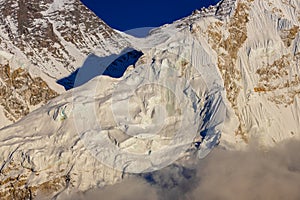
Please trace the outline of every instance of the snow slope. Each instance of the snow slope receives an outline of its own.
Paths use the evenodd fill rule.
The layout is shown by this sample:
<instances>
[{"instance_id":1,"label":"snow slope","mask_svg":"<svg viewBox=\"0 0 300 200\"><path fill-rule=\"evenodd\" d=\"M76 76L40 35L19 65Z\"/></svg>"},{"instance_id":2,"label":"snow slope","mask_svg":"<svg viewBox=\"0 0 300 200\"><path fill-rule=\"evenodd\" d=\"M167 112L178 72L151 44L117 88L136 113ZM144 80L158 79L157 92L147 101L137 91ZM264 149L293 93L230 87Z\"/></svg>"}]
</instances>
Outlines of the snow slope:
<instances>
[{"instance_id":1,"label":"snow slope","mask_svg":"<svg viewBox=\"0 0 300 200\"><path fill-rule=\"evenodd\" d=\"M228 149L241 149L254 141L263 148L275 145L288 138L299 137L299 50L299 37L300 3L295 0L287 2L283 0L223 0L217 6L194 12L191 16L151 31L147 38L137 38L118 32L124 40L129 40L136 50L144 52L134 66L128 67L123 76L118 78L100 75L80 86L66 92L18 122L0 130L1 169L1 196L9 197L12 190L15 198L23 198L47 192L50 197L58 197L62 194L115 183L125 177L128 172L133 173L147 172L160 169L179 159L183 159L196 152L199 158L205 157L215 145L219 144Z\"/></svg>"},{"instance_id":2,"label":"snow slope","mask_svg":"<svg viewBox=\"0 0 300 200\"><path fill-rule=\"evenodd\" d=\"M162 168L186 155L187 150L196 148L196 143L200 144L199 157L205 156L218 141L225 112L225 106L222 100L224 93L220 76L217 71L210 70L201 64L216 65L213 60L204 61L197 59L197 53L209 56L212 51L207 51L190 37L186 37L186 32L175 34L162 45L154 47L135 64L135 68L129 67L122 78L114 78L106 76L98 76L87 83L63 94L51 101L45 106L31 113L21 121L1 130L0 140L2 167L2 180L6 180L15 173L22 177L18 181L26 180L28 187L23 189L25 197L29 190L35 194L45 185L57 185L53 192L60 193L69 185L82 191L95 186L112 183L122 178L125 172L137 173L152 171ZM11 187L3 182L2 189ZM213 72L217 76L210 76ZM206 83L205 79L210 81Z\"/></svg>"}]
</instances>

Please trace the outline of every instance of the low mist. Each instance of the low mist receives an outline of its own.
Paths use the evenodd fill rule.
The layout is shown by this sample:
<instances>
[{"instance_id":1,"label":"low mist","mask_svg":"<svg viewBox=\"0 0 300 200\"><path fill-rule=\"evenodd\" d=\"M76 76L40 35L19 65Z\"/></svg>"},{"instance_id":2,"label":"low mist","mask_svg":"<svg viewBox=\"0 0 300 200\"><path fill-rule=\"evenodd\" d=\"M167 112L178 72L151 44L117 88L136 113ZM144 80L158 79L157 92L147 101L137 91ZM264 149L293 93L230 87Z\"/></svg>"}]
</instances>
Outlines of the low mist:
<instances>
[{"instance_id":1,"label":"low mist","mask_svg":"<svg viewBox=\"0 0 300 200\"><path fill-rule=\"evenodd\" d=\"M195 200L207 199L212 200L216 199L229 200L237 199L250 200L267 200L286 199L293 200L300 199L300 141L289 141L267 150L260 150L252 145L245 151L228 151L218 147L213 150L205 159L184 166L175 164L159 171L132 177L118 184L100 189L89 191L85 194L77 195L71 199L101 199L124 200L159 200L170 199L174 200L178 199Z\"/></svg>"}]
</instances>

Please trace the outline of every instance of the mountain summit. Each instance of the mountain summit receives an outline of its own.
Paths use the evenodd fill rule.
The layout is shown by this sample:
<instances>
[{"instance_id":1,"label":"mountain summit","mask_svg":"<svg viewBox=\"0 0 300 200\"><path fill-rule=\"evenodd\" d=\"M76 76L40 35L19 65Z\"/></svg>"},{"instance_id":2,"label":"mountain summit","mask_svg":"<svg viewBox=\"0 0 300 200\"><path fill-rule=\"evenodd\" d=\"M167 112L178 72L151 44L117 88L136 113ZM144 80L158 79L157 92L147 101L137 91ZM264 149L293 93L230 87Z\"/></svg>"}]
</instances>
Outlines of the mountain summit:
<instances>
[{"instance_id":1,"label":"mountain summit","mask_svg":"<svg viewBox=\"0 0 300 200\"><path fill-rule=\"evenodd\" d=\"M63 89L55 82L68 76L77 69L81 67L90 54L94 54L98 56L106 56L119 53L126 47L131 46L119 33L108 26L92 12L83 5L79 0L63 1L59 0L47 1L23 0L13 1L10 0L0 1L0 58L1 70L0 74L1 84L1 98L0 115L3 119L0 125L2 127L18 120L25 116L31 111L39 107L63 91ZM16 79L24 79L18 83L16 83Z\"/></svg>"},{"instance_id":2,"label":"mountain summit","mask_svg":"<svg viewBox=\"0 0 300 200\"><path fill-rule=\"evenodd\" d=\"M80 66L89 53L94 53L100 56L117 53L128 45L126 41L122 39L120 34L108 26L92 12L88 9L78 0L49 0L45 1L27 0L20 0L16 1L6 0L0 2L1 10L0 30L1 46L4 50L14 54L20 52L25 55L28 60L34 65L50 76L56 78L63 78L66 74L75 70Z\"/></svg>"},{"instance_id":3,"label":"mountain summit","mask_svg":"<svg viewBox=\"0 0 300 200\"><path fill-rule=\"evenodd\" d=\"M60 198L67 194L116 183L129 174L155 171L175 162L182 162L190 156L195 155L199 158L204 158L217 144L226 149L243 149L253 141L262 148L268 148L290 138L300 138L300 111L299 107L300 81L299 73L300 43L300 2L296 0L224 0L215 6L198 10L188 17L152 30L147 38L135 38L110 28L77 1L45 1L39 4L34 1L25 1L31 6L21 10L24 1L1 1L1 8L5 6L1 28L2 57L12 64L18 54L22 54L31 65L43 71L50 86L57 87L53 81L66 76L79 66L89 52L95 51L89 64L106 63L103 55L116 54L127 48L134 48L112 63L106 65L111 73L120 68L125 71L123 75L114 77L101 73L83 82L79 86L61 94L42 107L30 113L19 121L0 130L1 172L0 197L22 199L37 197L42 194L49 197ZM79 68L75 78L81 80L87 78L84 68ZM23 83L17 79L10 78L16 83L16 89ZM137 62L132 62L131 57L137 58ZM27 74L17 70L17 74Z\"/></svg>"}]
</instances>

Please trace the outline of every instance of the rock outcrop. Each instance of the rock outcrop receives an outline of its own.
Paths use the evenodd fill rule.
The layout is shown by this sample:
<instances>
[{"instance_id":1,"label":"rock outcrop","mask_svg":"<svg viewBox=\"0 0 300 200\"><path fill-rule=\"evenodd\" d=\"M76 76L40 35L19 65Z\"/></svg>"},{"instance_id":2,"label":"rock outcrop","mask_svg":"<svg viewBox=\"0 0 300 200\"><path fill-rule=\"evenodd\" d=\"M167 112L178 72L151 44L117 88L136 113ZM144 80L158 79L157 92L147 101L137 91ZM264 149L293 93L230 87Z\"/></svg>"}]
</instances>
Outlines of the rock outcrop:
<instances>
[{"instance_id":1,"label":"rock outcrop","mask_svg":"<svg viewBox=\"0 0 300 200\"><path fill-rule=\"evenodd\" d=\"M0 196L7 198L34 198L41 192L52 197L58 197L62 194L115 183L123 178L129 173L140 173L159 169L179 159L183 160L192 153L204 158L214 146L219 145L227 149L242 149L254 140L260 147L266 149L286 139L300 136L299 80L300 2L296 0L223 0L216 6L196 11L190 16L154 30L147 38L132 38L120 33L121 38L130 38L130 43L143 54L133 67L129 67L122 77L98 76L84 84L57 97L41 108L36 110L15 124L0 130L0 160L4 161L0 164ZM3 67L3 82L14 83L14 88L23 88L25 76L33 84L44 85L19 69L15 69L10 72L8 67ZM114 62L113 70L118 67L119 62ZM44 101L38 98L34 102ZM64 1L63 5L69 5Z\"/></svg>"}]
</instances>

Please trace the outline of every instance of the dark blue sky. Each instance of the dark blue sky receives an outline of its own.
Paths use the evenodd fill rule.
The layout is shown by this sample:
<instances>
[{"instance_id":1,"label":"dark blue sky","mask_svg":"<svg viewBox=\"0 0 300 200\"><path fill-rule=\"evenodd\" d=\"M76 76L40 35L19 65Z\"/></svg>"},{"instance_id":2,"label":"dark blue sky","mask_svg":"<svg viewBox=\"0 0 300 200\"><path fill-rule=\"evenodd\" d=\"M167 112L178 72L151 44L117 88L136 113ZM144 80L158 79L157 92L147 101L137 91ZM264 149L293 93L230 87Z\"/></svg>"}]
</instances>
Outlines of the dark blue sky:
<instances>
[{"instance_id":1,"label":"dark blue sky","mask_svg":"<svg viewBox=\"0 0 300 200\"><path fill-rule=\"evenodd\" d=\"M212 5L216 4L219 0L108 0L104 1L94 0L82 0L83 3L93 11L110 26L119 30L124 31L135 28L146 27L156 27L173 21L189 15L191 14L193 10Z\"/></svg>"}]
</instances>

